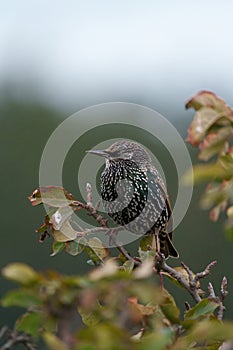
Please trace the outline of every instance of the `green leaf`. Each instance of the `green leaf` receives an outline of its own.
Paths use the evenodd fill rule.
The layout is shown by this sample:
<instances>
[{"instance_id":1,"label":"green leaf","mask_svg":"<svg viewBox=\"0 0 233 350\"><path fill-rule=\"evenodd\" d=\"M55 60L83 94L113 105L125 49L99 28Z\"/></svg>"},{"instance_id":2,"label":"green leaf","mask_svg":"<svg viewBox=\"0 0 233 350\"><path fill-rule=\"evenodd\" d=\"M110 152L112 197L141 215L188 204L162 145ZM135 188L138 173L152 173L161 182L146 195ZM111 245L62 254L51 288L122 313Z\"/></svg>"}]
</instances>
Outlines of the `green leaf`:
<instances>
[{"instance_id":1,"label":"green leaf","mask_svg":"<svg viewBox=\"0 0 233 350\"><path fill-rule=\"evenodd\" d=\"M53 252L49 255L52 256L54 256L61 252L65 247L66 246L64 242L58 242L54 240L53 244L52 249Z\"/></svg>"},{"instance_id":2,"label":"green leaf","mask_svg":"<svg viewBox=\"0 0 233 350\"><path fill-rule=\"evenodd\" d=\"M22 316L17 322L16 326L18 331L21 331L31 335L34 337L38 337L39 336L39 332L43 325L43 314L38 312L30 312L32 313L27 313Z\"/></svg>"},{"instance_id":3,"label":"green leaf","mask_svg":"<svg viewBox=\"0 0 233 350\"><path fill-rule=\"evenodd\" d=\"M38 273L29 266L25 264L21 263L11 263L2 269L2 275L6 278L25 285L31 284L39 280L40 276Z\"/></svg>"},{"instance_id":4,"label":"green leaf","mask_svg":"<svg viewBox=\"0 0 233 350\"><path fill-rule=\"evenodd\" d=\"M163 300L161 304L160 302L160 307L162 311L165 316L171 323L176 324L180 324L181 322L179 316L180 318L180 311L177 306L173 297L168 291L164 289L163 292Z\"/></svg>"},{"instance_id":5,"label":"green leaf","mask_svg":"<svg viewBox=\"0 0 233 350\"><path fill-rule=\"evenodd\" d=\"M185 320L195 320L201 317L205 316L209 316L213 313L215 309L219 307L219 303L218 303L215 301L207 299L202 299L199 303L194 306L193 308L186 312L185 316Z\"/></svg>"},{"instance_id":6,"label":"green leaf","mask_svg":"<svg viewBox=\"0 0 233 350\"><path fill-rule=\"evenodd\" d=\"M199 342L203 340L206 341L229 341L233 341L233 331L232 333L233 326L233 322L227 321L223 323L217 321L217 320L213 321L209 321L205 320L200 322L196 322L194 327L190 333L188 334L188 338L192 341L196 341L198 340Z\"/></svg>"},{"instance_id":7,"label":"green leaf","mask_svg":"<svg viewBox=\"0 0 233 350\"><path fill-rule=\"evenodd\" d=\"M83 238L76 239L72 241L66 243L66 252L73 256L75 256L81 253L84 249L86 244L87 244L87 240L83 237Z\"/></svg>"},{"instance_id":8,"label":"green leaf","mask_svg":"<svg viewBox=\"0 0 233 350\"><path fill-rule=\"evenodd\" d=\"M126 329L119 328L115 325L101 322L93 327L86 327L81 330L78 334L79 343L77 349L80 350L110 350L124 350L133 349L132 344L129 339L129 335Z\"/></svg>"},{"instance_id":9,"label":"green leaf","mask_svg":"<svg viewBox=\"0 0 233 350\"><path fill-rule=\"evenodd\" d=\"M69 350L68 346L67 346L57 337L52 333L48 332L44 332L46 333L43 333L43 338L48 349L51 350Z\"/></svg>"},{"instance_id":10,"label":"green leaf","mask_svg":"<svg viewBox=\"0 0 233 350\"><path fill-rule=\"evenodd\" d=\"M229 178L229 174L228 173L223 167L216 163L211 163L213 164L200 164L196 165L185 173L182 179L182 182L186 185L190 185L194 181L195 184L199 183L211 181L221 180Z\"/></svg>"},{"instance_id":11,"label":"green leaf","mask_svg":"<svg viewBox=\"0 0 233 350\"><path fill-rule=\"evenodd\" d=\"M142 339L140 343L138 343L136 349L139 350L162 350L170 348L169 346L172 342L174 338L174 334L171 330L167 328L164 328L160 330L161 331L151 333L142 337Z\"/></svg>"},{"instance_id":12,"label":"green leaf","mask_svg":"<svg viewBox=\"0 0 233 350\"><path fill-rule=\"evenodd\" d=\"M22 289L18 289L9 292L4 296L1 302L2 306L6 307L13 306L18 306L28 308L34 306L36 306L41 305L41 301L39 297L32 292L27 290Z\"/></svg>"}]
</instances>

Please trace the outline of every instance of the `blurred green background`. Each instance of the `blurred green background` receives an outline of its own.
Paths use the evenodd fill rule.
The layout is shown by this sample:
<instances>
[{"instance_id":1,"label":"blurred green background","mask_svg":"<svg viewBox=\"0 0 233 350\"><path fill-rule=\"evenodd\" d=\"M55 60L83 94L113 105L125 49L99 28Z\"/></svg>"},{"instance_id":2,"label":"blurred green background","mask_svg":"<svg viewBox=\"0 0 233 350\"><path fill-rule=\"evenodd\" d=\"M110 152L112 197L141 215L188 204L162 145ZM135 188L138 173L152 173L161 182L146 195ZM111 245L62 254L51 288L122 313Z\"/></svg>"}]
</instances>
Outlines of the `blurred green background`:
<instances>
[{"instance_id":1,"label":"blurred green background","mask_svg":"<svg viewBox=\"0 0 233 350\"><path fill-rule=\"evenodd\" d=\"M25 262L40 270L54 269L67 274L82 273L89 270L85 256L72 257L64 253L55 257L50 257L52 240L48 239L40 245L35 229L41 224L44 212L43 207L32 208L27 198L39 184L39 168L40 158L47 140L55 128L70 115L84 107L103 102L118 101L137 103L155 109L169 120L185 139L194 112L184 110L184 103L191 95L202 89L213 90L233 106L233 82L232 75L233 49L231 45L233 30L232 16L233 4L227 1L212 1L189 3L182 1L120 1L110 3L106 1L23 1L0 2L0 94L1 192L1 237L0 268L13 261ZM223 275L227 276L229 283L229 295L226 301L226 318L233 318L232 244L225 238L222 223L209 222L208 213L199 210L198 201L204 187L195 188L192 201L186 216L175 232L175 244L180 253L180 258L195 271L199 271L215 258L219 262L203 284L211 280L218 292ZM77 184L77 169L86 149L98 142L116 136L116 130L100 130L80 144L74 145L67 156L64 168L64 186L77 197L79 192ZM177 191L177 175L172 161L164 148L156 144L154 151L166 174L169 191L173 204ZM1 323L11 324L20 310L0 308ZM169 284L180 305L190 297L184 292ZM154 144L146 136L130 130L127 137L134 137L140 142ZM14 285L1 278L1 295ZM192 158L195 163L197 151L188 146ZM136 243L128 246L129 250L136 250ZM170 260L174 266L179 262Z\"/></svg>"}]
</instances>

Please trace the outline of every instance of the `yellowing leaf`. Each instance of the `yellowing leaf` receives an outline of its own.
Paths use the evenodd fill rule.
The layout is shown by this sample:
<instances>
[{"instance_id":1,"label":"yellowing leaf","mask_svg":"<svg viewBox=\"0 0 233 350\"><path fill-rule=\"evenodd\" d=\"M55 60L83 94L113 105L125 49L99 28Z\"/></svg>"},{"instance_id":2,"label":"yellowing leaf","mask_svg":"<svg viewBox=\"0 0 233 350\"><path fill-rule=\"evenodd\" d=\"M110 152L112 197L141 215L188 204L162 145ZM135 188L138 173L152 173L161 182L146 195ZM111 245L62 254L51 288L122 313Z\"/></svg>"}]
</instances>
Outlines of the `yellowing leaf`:
<instances>
[{"instance_id":1,"label":"yellowing leaf","mask_svg":"<svg viewBox=\"0 0 233 350\"><path fill-rule=\"evenodd\" d=\"M136 279L141 279L146 278L152 275L153 273L153 268L155 263L153 258L152 257L148 257L139 267L135 269L133 273L133 277Z\"/></svg>"},{"instance_id":2,"label":"yellowing leaf","mask_svg":"<svg viewBox=\"0 0 233 350\"><path fill-rule=\"evenodd\" d=\"M118 267L114 260L107 260L105 264L97 268L90 273L90 279L95 281L100 279L114 275L118 270Z\"/></svg>"},{"instance_id":3,"label":"yellowing leaf","mask_svg":"<svg viewBox=\"0 0 233 350\"><path fill-rule=\"evenodd\" d=\"M52 333L48 332L44 332L46 333L43 333L43 338L49 350L69 350L68 346L67 346L57 337Z\"/></svg>"},{"instance_id":4,"label":"yellowing leaf","mask_svg":"<svg viewBox=\"0 0 233 350\"><path fill-rule=\"evenodd\" d=\"M109 256L110 252L109 251L103 244L99 238L95 237L91 238L90 238L86 245L84 249L85 251L93 262L94 264L98 264L102 262L103 262L104 259Z\"/></svg>"},{"instance_id":5,"label":"yellowing leaf","mask_svg":"<svg viewBox=\"0 0 233 350\"><path fill-rule=\"evenodd\" d=\"M62 207L57 210L56 211L51 217L50 219L50 223L52 224L54 229L56 230L60 230L63 226L66 220L70 218L71 217L73 213L73 209L69 206L67 207Z\"/></svg>"},{"instance_id":6,"label":"yellowing leaf","mask_svg":"<svg viewBox=\"0 0 233 350\"><path fill-rule=\"evenodd\" d=\"M132 260L128 260L124 262L123 266L124 270L130 273L133 271L134 265L134 261Z\"/></svg>"},{"instance_id":7,"label":"yellowing leaf","mask_svg":"<svg viewBox=\"0 0 233 350\"><path fill-rule=\"evenodd\" d=\"M73 240L77 237L78 233L78 231L74 230L69 221L65 221L65 222L61 228L60 230L56 230L52 228L52 231L51 229L54 239L58 242L65 242Z\"/></svg>"},{"instance_id":8,"label":"yellowing leaf","mask_svg":"<svg viewBox=\"0 0 233 350\"><path fill-rule=\"evenodd\" d=\"M185 173L182 179L182 182L186 185L191 185L193 180L195 184L200 183L204 182L220 180L225 179L228 177L228 173L223 168L223 167L218 164L214 163L210 164L200 164L196 165Z\"/></svg>"},{"instance_id":9,"label":"yellowing leaf","mask_svg":"<svg viewBox=\"0 0 233 350\"><path fill-rule=\"evenodd\" d=\"M66 243L66 252L73 256L75 256L79 254L83 251L85 246L87 243L86 239L84 237L82 238L76 239L72 241Z\"/></svg>"},{"instance_id":10,"label":"yellowing leaf","mask_svg":"<svg viewBox=\"0 0 233 350\"><path fill-rule=\"evenodd\" d=\"M32 283L38 280L39 279L39 275L37 272L27 265L22 263L11 263L2 269L2 272L3 276L9 279L22 284L27 285Z\"/></svg>"}]
</instances>

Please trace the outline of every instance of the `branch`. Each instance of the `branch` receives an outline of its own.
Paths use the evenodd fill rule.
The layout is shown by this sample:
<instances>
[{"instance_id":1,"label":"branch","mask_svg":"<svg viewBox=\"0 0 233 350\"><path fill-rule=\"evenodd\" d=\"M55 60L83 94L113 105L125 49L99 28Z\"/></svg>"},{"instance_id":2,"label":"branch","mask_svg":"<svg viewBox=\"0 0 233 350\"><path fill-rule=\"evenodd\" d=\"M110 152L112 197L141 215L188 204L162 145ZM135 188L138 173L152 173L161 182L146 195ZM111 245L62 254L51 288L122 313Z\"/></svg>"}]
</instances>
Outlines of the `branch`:
<instances>
[{"instance_id":1,"label":"branch","mask_svg":"<svg viewBox=\"0 0 233 350\"><path fill-rule=\"evenodd\" d=\"M221 320L223 319L223 315L225 310L225 305L224 307L223 302L225 298L228 294L227 287L227 278L224 276L222 280L220 292L220 296L218 297L220 304L217 316L218 319Z\"/></svg>"},{"instance_id":2,"label":"branch","mask_svg":"<svg viewBox=\"0 0 233 350\"><path fill-rule=\"evenodd\" d=\"M32 338L28 335L24 333L19 333L15 330L10 330L8 327L4 326L3 326L0 331L0 339L4 337L3 336L7 334L8 338L8 340L2 345L0 349L3 350L7 350L11 349L14 345L19 344L23 344L27 350L34 350L36 349L36 345L32 342Z\"/></svg>"},{"instance_id":3,"label":"branch","mask_svg":"<svg viewBox=\"0 0 233 350\"><path fill-rule=\"evenodd\" d=\"M201 298L199 294L199 280L209 274L212 267L216 265L216 261L211 262L205 269L204 271L200 272L195 275L193 273L188 266L181 262L181 264L186 271L188 275L188 280L179 272L168 265L166 263L164 257L160 257L158 261L160 269L166 272L172 277L183 287L187 290L192 297L197 303L201 301Z\"/></svg>"}]
</instances>

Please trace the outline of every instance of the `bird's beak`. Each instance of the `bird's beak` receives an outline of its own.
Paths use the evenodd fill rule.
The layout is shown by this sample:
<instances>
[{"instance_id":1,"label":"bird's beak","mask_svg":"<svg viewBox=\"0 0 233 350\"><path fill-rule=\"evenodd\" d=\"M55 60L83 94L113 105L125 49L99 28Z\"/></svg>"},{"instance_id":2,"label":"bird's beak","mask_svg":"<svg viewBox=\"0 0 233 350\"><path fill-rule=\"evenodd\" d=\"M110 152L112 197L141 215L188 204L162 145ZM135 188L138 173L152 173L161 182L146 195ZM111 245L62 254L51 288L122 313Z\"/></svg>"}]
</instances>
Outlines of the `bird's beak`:
<instances>
[{"instance_id":1,"label":"bird's beak","mask_svg":"<svg viewBox=\"0 0 233 350\"><path fill-rule=\"evenodd\" d=\"M85 152L89 153L103 157L107 158L109 156L108 152L107 152L104 150L89 150Z\"/></svg>"}]
</instances>

